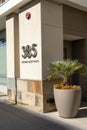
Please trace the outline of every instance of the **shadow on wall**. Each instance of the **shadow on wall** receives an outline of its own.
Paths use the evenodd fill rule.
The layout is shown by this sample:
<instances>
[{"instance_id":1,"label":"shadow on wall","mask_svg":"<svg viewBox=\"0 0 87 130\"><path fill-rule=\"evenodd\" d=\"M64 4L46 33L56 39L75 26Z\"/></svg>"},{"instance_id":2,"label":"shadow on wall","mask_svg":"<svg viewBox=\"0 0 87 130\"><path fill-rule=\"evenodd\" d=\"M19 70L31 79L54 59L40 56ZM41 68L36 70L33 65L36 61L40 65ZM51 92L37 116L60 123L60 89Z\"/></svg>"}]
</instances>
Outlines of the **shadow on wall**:
<instances>
[{"instance_id":1,"label":"shadow on wall","mask_svg":"<svg viewBox=\"0 0 87 130\"><path fill-rule=\"evenodd\" d=\"M87 76L83 76L79 75L79 83L82 89L82 101L86 101L87 103Z\"/></svg>"},{"instance_id":2,"label":"shadow on wall","mask_svg":"<svg viewBox=\"0 0 87 130\"><path fill-rule=\"evenodd\" d=\"M77 118L82 118L87 117L87 102L82 102L81 106L78 113Z\"/></svg>"},{"instance_id":3,"label":"shadow on wall","mask_svg":"<svg viewBox=\"0 0 87 130\"><path fill-rule=\"evenodd\" d=\"M76 85L80 85L82 90L82 101L86 101L87 103L87 76L85 75L80 75L77 71L73 76L71 82Z\"/></svg>"}]
</instances>

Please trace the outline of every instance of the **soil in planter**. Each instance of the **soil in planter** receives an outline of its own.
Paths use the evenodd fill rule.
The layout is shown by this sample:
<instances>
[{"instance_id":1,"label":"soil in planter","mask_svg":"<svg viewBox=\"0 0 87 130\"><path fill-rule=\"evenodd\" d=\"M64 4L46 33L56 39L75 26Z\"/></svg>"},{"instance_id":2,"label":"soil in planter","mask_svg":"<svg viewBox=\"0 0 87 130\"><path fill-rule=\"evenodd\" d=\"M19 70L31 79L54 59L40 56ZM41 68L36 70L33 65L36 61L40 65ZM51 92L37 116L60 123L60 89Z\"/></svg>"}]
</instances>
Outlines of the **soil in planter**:
<instances>
[{"instance_id":1,"label":"soil in planter","mask_svg":"<svg viewBox=\"0 0 87 130\"><path fill-rule=\"evenodd\" d=\"M77 85L67 85L69 84L64 85L63 83L59 84L54 84L54 86L53 87L57 89L69 89L74 90L82 88L81 87Z\"/></svg>"}]
</instances>

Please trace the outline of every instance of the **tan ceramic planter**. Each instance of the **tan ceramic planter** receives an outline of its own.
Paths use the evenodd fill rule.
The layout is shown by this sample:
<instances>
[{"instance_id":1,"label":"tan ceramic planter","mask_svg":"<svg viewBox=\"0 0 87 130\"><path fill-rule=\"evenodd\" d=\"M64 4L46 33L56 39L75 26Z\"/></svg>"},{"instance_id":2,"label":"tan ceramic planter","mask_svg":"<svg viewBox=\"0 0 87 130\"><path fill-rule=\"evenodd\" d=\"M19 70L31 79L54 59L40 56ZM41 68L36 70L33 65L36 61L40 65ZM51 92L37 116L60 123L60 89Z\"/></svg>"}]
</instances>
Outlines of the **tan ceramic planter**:
<instances>
[{"instance_id":1,"label":"tan ceramic planter","mask_svg":"<svg viewBox=\"0 0 87 130\"><path fill-rule=\"evenodd\" d=\"M58 89L54 88L54 96L57 109L59 113L59 116L66 118L71 118L76 116L80 105L81 99L81 89L77 90L66 90Z\"/></svg>"}]
</instances>

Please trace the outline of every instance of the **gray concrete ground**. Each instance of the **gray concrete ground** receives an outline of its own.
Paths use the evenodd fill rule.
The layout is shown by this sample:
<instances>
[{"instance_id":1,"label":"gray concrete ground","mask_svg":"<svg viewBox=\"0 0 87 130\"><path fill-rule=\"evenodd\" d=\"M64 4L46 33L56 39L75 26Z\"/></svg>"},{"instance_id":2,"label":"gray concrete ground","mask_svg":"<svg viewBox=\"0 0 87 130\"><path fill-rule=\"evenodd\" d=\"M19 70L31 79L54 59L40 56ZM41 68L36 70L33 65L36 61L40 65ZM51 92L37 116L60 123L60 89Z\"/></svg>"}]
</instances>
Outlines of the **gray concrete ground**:
<instances>
[{"instance_id":1,"label":"gray concrete ground","mask_svg":"<svg viewBox=\"0 0 87 130\"><path fill-rule=\"evenodd\" d=\"M46 114L48 117L54 119L57 123L57 121L61 121L67 124L68 126L68 124L72 126L76 127L83 130L87 130L87 102L83 102L82 101L81 106L79 109L77 116L74 118L69 119L68 117L67 119L65 118L66 119L59 117L59 115L57 111L48 113Z\"/></svg>"},{"instance_id":2,"label":"gray concrete ground","mask_svg":"<svg viewBox=\"0 0 87 130\"><path fill-rule=\"evenodd\" d=\"M0 99L0 130L84 130L83 129L80 129L80 125L78 128L77 125L73 125L73 123L71 123L68 121L72 119L66 119L66 121L60 119L62 118L58 117L58 113L54 112L48 113L43 113L45 114L41 113L35 112L26 108L10 103L6 101L6 96L3 96L3 94L1 94ZM86 117L86 122L87 120L87 115ZM84 129L85 130L87 130L87 129Z\"/></svg>"}]
</instances>

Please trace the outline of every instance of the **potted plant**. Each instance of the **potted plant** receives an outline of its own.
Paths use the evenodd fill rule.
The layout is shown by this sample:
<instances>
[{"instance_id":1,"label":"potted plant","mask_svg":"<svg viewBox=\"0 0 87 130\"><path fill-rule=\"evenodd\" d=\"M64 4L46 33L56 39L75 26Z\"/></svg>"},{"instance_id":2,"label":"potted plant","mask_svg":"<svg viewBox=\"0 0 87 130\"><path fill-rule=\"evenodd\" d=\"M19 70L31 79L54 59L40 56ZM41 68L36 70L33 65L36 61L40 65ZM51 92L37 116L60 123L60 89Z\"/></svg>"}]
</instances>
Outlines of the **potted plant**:
<instances>
[{"instance_id":1,"label":"potted plant","mask_svg":"<svg viewBox=\"0 0 87 130\"><path fill-rule=\"evenodd\" d=\"M68 79L77 71L78 71L82 74L87 72L87 71L86 67L77 60L66 60L62 61L56 61L51 63L49 67L50 73L50 75L48 77L49 80L55 78L61 78L62 80L60 84L54 84L54 95L55 103L59 113L59 116L66 118L71 118L76 116L80 105L81 99L81 87L78 85L71 85L68 83Z\"/></svg>"}]
</instances>

